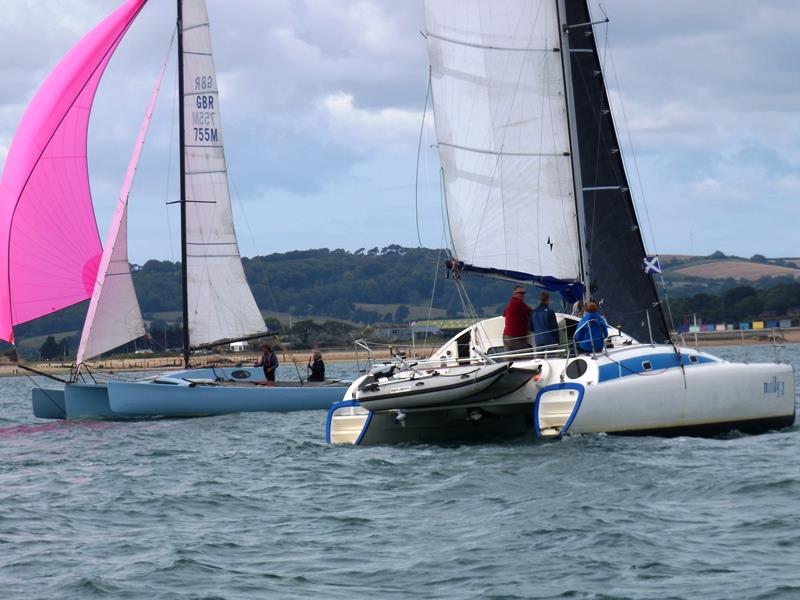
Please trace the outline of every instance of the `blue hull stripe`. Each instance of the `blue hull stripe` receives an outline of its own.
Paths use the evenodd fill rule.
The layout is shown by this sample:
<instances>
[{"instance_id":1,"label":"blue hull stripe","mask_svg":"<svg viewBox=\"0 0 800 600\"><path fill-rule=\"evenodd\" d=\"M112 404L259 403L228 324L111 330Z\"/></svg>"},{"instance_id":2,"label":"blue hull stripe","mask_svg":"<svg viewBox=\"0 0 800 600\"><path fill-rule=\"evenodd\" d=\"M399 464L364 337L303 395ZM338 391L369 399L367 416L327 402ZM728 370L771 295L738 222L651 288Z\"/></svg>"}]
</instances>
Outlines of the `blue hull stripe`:
<instances>
[{"instance_id":1,"label":"blue hull stripe","mask_svg":"<svg viewBox=\"0 0 800 600\"><path fill-rule=\"evenodd\" d=\"M576 416L583 400L585 389L583 385L578 383L558 383L543 387L537 394L534 403L533 418L534 416L534 430L536 437L542 437L539 419L539 410L541 397L546 393L559 390L570 389L574 390L578 392L578 397L570 415L559 433L555 439L560 439L568 430Z\"/></svg>"},{"instance_id":2,"label":"blue hull stripe","mask_svg":"<svg viewBox=\"0 0 800 600\"><path fill-rule=\"evenodd\" d=\"M643 355L604 365L599 368L599 383L631 375L635 375L651 371L656 371L684 366L696 366L716 362L711 359L703 356L697 356L697 362L691 362L688 355L681 355L681 360L673 353L664 353L660 354ZM650 363L651 369L645 369L644 363Z\"/></svg>"},{"instance_id":3,"label":"blue hull stripe","mask_svg":"<svg viewBox=\"0 0 800 600\"><path fill-rule=\"evenodd\" d=\"M344 400L334 403L328 410L326 421L326 443L331 445L331 430L333 415L338 409L346 407L360 406L357 400ZM356 446L360 445L363 438L368 429L372 419L373 413L370 411L359 435L354 444Z\"/></svg>"}]
</instances>

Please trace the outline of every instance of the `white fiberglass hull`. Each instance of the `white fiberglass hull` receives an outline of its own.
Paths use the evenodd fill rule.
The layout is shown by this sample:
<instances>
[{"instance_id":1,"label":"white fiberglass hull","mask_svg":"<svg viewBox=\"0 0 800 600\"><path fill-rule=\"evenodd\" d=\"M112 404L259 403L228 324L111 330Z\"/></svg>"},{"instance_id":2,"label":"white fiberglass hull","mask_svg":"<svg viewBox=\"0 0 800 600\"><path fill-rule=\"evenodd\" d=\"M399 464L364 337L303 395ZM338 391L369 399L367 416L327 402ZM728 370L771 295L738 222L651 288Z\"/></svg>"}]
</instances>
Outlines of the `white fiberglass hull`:
<instances>
[{"instance_id":1,"label":"white fiberglass hull","mask_svg":"<svg viewBox=\"0 0 800 600\"><path fill-rule=\"evenodd\" d=\"M633 379L623 378L597 385L583 387L582 396L570 422L566 421L560 426L556 423L549 431L539 427L540 436L558 436L567 433L598 433L672 435L711 435L731 430L755 432L790 426L795 418L794 374L791 366L778 364L744 364L720 363L696 368L677 369L655 375ZM549 391L543 390L534 408L535 423L541 423L544 408L542 400Z\"/></svg>"},{"instance_id":2,"label":"white fiberglass hull","mask_svg":"<svg viewBox=\"0 0 800 600\"><path fill-rule=\"evenodd\" d=\"M635 345L603 355L544 360L544 376L505 396L472 403L467 399L462 405L444 410L431 409L426 411L404 410L399 420L397 410L371 411L345 403L329 412L327 437L334 443L375 444L474 438L489 435L534 435L542 437L559 437L567 433L600 433L654 435L711 435L732 430L757 432L789 426L795 421L795 393L793 368L786 364L741 364L724 362L706 354L686 350L678 358L671 346Z\"/></svg>"}]
</instances>

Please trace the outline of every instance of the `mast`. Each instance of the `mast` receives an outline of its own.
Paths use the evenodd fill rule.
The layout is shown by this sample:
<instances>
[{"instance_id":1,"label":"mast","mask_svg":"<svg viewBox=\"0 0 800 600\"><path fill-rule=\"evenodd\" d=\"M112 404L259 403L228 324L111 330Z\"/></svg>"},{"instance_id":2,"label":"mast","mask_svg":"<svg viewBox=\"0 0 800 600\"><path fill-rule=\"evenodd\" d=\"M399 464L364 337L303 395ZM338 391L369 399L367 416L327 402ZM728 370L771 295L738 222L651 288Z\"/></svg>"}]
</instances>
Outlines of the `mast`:
<instances>
[{"instance_id":1,"label":"mast","mask_svg":"<svg viewBox=\"0 0 800 600\"><path fill-rule=\"evenodd\" d=\"M588 300L590 296L591 278L588 248L586 242L587 238L586 217L581 172L580 151L579 146L571 63L570 35L570 29L566 19L566 11L565 0L556 0L556 7L558 18L559 30L561 34L561 55L567 114L576 209L578 240L578 248L580 259L581 280L584 285L584 301Z\"/></svg>"},{"instance_id":2,"label":"mast","mask_svg":"<svg viewBox=\"0 0 800 600\"><path fill-rule=\"evenodd\" d=\"M190 353L188 295L188 269L186 235L187 225L186 195L185 182L185 135L184 80L183 31L183 19L182 0L177 0L178 70L179 120L179 158L180 172L179 179L181 222L181 260L183 347L184 366L189 367Z\"/></svg>"}]
</instances>

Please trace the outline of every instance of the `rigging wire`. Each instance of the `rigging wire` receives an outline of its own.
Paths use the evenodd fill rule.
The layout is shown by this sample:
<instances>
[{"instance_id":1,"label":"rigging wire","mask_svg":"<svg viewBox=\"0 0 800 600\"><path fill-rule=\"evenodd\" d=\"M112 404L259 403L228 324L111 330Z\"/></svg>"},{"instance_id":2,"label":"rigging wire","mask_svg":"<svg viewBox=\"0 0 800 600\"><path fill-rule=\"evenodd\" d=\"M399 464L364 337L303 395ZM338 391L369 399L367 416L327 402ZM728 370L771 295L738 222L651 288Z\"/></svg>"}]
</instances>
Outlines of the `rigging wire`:
<instances>
[{"instance_id":1,"label":"rigging wire","mask_svg":"<svg viewBox=\"0 0 800 600\"><path fill-rule=\"evenodd\" d=\"M169 198L171 181L173 154L172 150L175 143L176 117L176 106L178 99L178 95L177 91L179 74L176 69L173 92L171 95L173 99L172 108L170 112L172 116L170 130L169 146L167 169L167 174L165 192L165 211L168 231L169 243L170 261L175 263L174 236L172 225L170 218L170 202ZM173 34L173 41L177 32L177 23ZM171 40L170 45L170 50L173 42Z\"/></svg>"},{"instance_id":2,"label":"rigging wire","mask_svg":"<svg viewBox=\"0 0 800 600\"><path fill-rule=\"evenodd\" d=\"M606 55L610 62L615 81L617 81L618 99L623 121L625 125L625 131L630 149L630 155L633 162L634 169L639 190L640 203L644 210L647 225L652 247L655 255L658 255L658 250L647 203L635 148L624 103L620 92L619 79L614 60L613 53L608 49L606 49ZM666 305L670 328L674 331L675 327L674 317L672 312L666 283L662 272L659 276L664 297L664 304ZM605 32L608 38L608 25Z\"/></svg>"},{"instance_id":3,"label":"rigging wire","mask_svg":"<svg viewBox=\"0 0 800 600\"><path fill-rule=\"evenodd\" d=\"M416 229L419 247L422 248L422 243L420 229L419 204L419 176L420 162L422 150L422 145L429 100L432 88L431 68L429 65L428 74L428 80L424 107L423 108L417 152L415 178L415 213Z\"/></svg>"},{"instance_id":4,"label":"rigging wire","mask_svg":"<svg viewBox=\"0 0 800 600\"><path fill-rule=\"evenodd\" d=\"M437 282L442 255L445 251L443 247L440 247L435 268L434 271L433 282L430 299L427 318L429 323L432 319L432 314ZM427 346L429 332L429 328L426 328L425 334L423 337L423 347Z\"/></svg>"},{"instance_id":5,"label":"rigging wire","mask_svg":"<svg viewBox=\"0 0 800 600\"><path fill-rule=\"evenodd\" d=\"M452 232L450 225L449 214L447 210L447 197L444 176L444 170L440 167L440 185L441 203L443 215L443 222L446 226L445 235L449 232L450 242L450 248L454 247ZM470 311L474 313L474 308L469 300L468 295L460 276L455 278L457 293L463 310L466 316L470 315ZM451 258L456 259L451 252Z\"/></svg>"},{"instance_id":6,"label":"rigging wire","mask_svg":"<svg viewBox=\"0 0 800 600\"><path fill-rule=\"evenodd\" d=\"M433 282L428 310L428 321L431 321L437 281L442 258L442 254L446 252L447 238L446 216L443 195L441 195L443 190L440 189L440 193L442 210L442 234L440 244L439 252L437 256L437 261L433 277ZM423 346L427 345L429 331L427 328L423 340Z\"/></svg>"}]
</instances>

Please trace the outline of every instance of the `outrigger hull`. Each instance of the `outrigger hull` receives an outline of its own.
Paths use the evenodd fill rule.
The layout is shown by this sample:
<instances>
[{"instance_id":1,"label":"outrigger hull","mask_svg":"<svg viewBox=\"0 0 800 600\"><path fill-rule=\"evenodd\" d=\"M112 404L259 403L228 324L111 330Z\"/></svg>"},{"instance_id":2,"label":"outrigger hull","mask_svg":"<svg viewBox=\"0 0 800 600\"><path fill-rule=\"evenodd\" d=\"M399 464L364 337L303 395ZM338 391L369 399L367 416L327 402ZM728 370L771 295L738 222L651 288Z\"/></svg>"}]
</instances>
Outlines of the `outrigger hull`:
<instances>
[{"instance_id":1,"label":"outrigger hull","mask_svg":"<svg viewBox=\"0 0 800 600\"><path fill-rule=\"evenodd\" d=\"M65 393L63 389L59 390L46 388L34 388L32 391L32 407L34 416L38 418L49 419L66 419L65 397Z\"/></svg>"},{"instance_id":2,"label":"outrigger hull","mask_svg":"<svg viewBox=\"0 0 800 600\"><path fill-rule=\"evenodd\" d=\"M311 410L325 410L342 398L346 386L335 384L321 385L288 386L278 385L274 386L252 385L246 386L202 385L157 382L109 382L109 405L114 412L132 414L142 417L196 417L245 412L287 412Z\"/></svg>"},{"instance_id":3,"label":"outrigger hull","mask_svg":"<svg viewBox=\"0 0 800 600\"><path fill-rule=\"evenodd\" d=\"M623 378L601 384L586 390L584 398L569 427L553 434L603 432L619 434L654 435L714 435L732 430L754 433L791 426L796 421L794 368L787 364L747 364L723 362L700 367L670 370L654 376L645 376L646 381L633 381Z\"/></svg>"}]
</instances>

